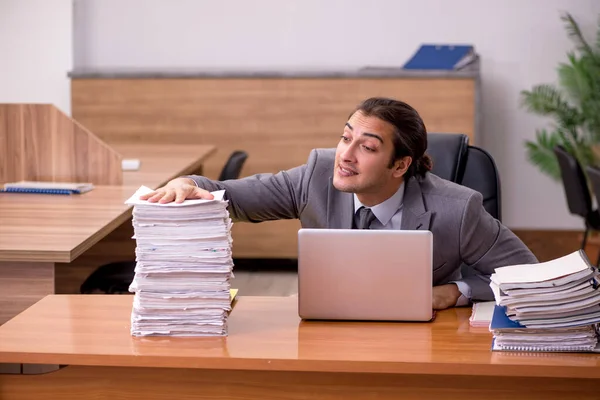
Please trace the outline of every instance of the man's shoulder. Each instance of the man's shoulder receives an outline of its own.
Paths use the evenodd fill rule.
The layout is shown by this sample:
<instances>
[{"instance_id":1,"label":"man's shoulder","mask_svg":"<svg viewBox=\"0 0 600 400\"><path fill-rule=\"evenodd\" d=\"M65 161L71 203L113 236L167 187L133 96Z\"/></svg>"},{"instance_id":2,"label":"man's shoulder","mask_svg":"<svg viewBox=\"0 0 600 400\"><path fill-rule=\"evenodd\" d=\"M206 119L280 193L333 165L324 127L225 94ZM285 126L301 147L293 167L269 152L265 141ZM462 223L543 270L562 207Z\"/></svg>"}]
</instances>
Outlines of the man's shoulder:
<instances>
[{"instance_id":1,"label":"man's shoulder","mask_svg":"<svg viewBox=\"0 0 600 400\"><path fill-rule=\"evenodd\" d=\"M309 159L309 163L314 160L314 162L323 163L331 163L335 160L335 156L336 148L315 148L310 152Z\"/></svg>"},{"instance_id":2,"label":"man's shoulder","mask_svg":"<svg viewBox=\"0 0 600 400\"><path fill-rule=\"evenodd\" d=\"M333 170L336 148L316 148L311 151L307 163L307 165L311 173L317 172L321 173L332 172Z\"/></svg>"},{"instance_id":3,"label":"man's shoulder","mask_svg":"<svg viewBox=\"0 0 600 400\"><path fill-rule=\"evenodd\" d=\"M461 202L466 201L471 197L478 192L472 189L447 180L428 172L425 176L419 179L421 190L424 196L435 197L439 197L447 199L453 199Z\"/></svg>"}]
</instances>

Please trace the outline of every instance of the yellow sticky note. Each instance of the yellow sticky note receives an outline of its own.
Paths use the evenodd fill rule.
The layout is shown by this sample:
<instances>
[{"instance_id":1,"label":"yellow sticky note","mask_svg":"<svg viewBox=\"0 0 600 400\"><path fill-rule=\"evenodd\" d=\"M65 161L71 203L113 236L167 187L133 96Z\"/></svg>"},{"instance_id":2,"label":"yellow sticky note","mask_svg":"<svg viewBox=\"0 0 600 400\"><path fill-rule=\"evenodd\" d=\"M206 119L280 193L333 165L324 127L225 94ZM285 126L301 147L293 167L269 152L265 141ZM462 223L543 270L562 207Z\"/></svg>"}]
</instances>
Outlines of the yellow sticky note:
<instances>
[{"instance_id":1,"label":"yellow sticky note","mask_svg":"<svg viewBox=\"0 0 600 400\"><path fill-rule=\"evenodd\" d=\"M232 302L236 296L238 292L238 289L230 289L230 298Z\"/></svg>"}]
</instances>

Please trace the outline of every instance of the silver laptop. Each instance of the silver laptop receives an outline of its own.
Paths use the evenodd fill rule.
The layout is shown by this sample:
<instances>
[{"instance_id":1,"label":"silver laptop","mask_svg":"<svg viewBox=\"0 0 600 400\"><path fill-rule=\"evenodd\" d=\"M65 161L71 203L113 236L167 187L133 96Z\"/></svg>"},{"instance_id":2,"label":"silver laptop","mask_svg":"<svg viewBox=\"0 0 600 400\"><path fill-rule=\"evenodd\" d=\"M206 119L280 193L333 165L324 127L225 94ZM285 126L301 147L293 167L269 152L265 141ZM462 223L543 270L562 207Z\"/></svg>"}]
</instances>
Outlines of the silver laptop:
<instances>
[{"instance_id":1,"label":"silver laptop","mask_svg":"<svg viewBox=\"0 0 600 400\"><path fill-rule=\"evenodd\" d=\"M433 240L431 231L372 230L324 229L300 229L298 235L299 244L298 265L298 286L299 316L304 319L395 321L428 321L432 319L432 252Z\"/></svg>"}]
</instances>

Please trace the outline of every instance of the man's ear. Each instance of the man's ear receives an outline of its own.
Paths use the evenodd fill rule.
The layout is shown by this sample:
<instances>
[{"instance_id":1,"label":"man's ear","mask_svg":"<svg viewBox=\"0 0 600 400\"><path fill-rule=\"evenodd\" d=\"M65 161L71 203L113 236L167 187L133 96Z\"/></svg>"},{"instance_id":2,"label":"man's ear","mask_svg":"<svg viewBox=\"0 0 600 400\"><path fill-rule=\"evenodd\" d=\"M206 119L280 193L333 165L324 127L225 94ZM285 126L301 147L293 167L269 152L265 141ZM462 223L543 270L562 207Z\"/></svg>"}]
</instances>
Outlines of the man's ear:
<instances>
[{"instance_id":1,"label":"man's ear","mask_svg":"<svg viewBox=\"0 0 600 400\"><path fill-rule=\"evenodd\" d=\"M407 156L395 161L394 166L393 177L398 178L404 176L404 175L410 166L412 162L412 157L408 156Z\"/></svg>"}]
</instances>

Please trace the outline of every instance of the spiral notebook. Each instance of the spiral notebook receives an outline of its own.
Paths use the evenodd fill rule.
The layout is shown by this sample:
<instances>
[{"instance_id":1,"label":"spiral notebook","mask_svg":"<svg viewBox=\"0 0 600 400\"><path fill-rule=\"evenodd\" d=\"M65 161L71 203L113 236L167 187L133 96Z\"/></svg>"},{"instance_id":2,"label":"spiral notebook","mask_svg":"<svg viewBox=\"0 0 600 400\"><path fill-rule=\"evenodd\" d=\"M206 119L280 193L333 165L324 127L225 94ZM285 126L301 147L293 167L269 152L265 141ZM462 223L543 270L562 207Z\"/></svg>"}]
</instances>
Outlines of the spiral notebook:
<instances>
[{"instance_id":1,"label":"spiral notebook","mask_svg":"<svg viewBox=\"0 0 600 400\"><path fill-rule=\"evenodd\" d=\"M20 182L6 183L0 192L5 193L22 193L45 194L67 195L87 193L94 188L94 185L90 183L53 182L23 181L18 181Z\"/></svg>"},{"instance_id":2,"label":"spiral notebook","mask_svg":"<svg viewBox=\"0 0 600 400\"><path fill-rule=\"evenodd\" d=\"M494 334L492 345L492 351L514 351L537 352L581 352L600 353L600 346L595 325L579 325L556 328L528 328L516 321L511 320L507 315L505 307L496 305L494 309L492 320L490 324L490 329Z\"/></svg>"}]
</instances>

